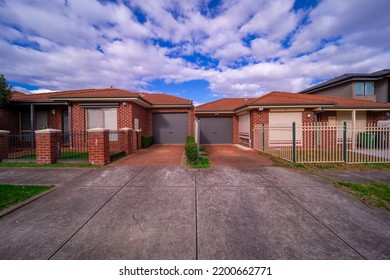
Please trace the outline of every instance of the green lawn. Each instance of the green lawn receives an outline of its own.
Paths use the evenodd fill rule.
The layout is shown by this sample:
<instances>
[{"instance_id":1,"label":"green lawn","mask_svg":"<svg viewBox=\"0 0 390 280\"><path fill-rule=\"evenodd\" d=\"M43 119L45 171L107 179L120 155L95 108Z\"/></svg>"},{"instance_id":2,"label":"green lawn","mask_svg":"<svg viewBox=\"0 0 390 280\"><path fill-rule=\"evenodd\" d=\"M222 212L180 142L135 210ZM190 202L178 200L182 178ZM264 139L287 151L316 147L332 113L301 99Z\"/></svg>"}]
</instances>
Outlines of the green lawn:
<instances>
[{"instance_id":1,"label":"green lawn","mask_svg":"<svg viewBox=\"0 0 390 280\"><path fill-rule=\"evenodd\" d=\"M61 152L60 158L63 159L88 159L88 152L74 152L64 151L66 152ZM26 155L24 155L16 158L19 159L36 159L36 154L34 153Z\"/></svg>"},{"instance_id":2,"label":"green lawn","mask_svg":"<svg viewBox=\"0 0 390 280\"><path fill-rule=\"evenodd\" d=\"M32 186L10 185L6 185L0 184L0 211L34 196L42 192L50 189L55 186Z\"/></svg>"},{"instance_id":3,"label":"green lawn","mask_svg":"<svg viewBox=\"0 0 390 280\"><path fill-rule=\"evenodd\" d=\"M377 207L384 208L390 210L390 185L382 182L364 183L340 182L335 182L337 187L346 191L354 195L364 202L364 203L372 205Z\"/></svg>"}]
</instances>

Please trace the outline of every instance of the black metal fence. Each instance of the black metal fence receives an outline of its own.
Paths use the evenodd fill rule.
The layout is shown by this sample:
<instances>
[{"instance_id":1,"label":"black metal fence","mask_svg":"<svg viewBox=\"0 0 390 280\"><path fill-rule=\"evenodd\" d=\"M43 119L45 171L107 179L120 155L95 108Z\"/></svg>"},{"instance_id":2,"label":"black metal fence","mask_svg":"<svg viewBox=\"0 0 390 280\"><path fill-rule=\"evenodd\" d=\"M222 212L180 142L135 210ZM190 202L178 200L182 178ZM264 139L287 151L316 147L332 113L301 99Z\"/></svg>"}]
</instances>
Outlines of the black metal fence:
<instances>
[{"instance_id":1,"label":"black metal fence","mask_svg":"<svg viewBox=\"0 0 390 280\"><path fill-rule=\"evenodd\" d=\"M89 155L88 152L88 135L87 131L70 131L58 134L57 143L57 158L63 160L88 160ZM8 143L6 159L25 161L32 161L36 160L36 149L35 140L31 134L8 134ZM110 131L109 138L110 155L113 160L124 155L120 142L120 134L124 132L116 131Z\"/></svg>"},{"instance_id":2,"label":"black metal fence","mask_svg":"<svg viewBox=\"0 0 390 280\"><path fill-rule=\"evenodd\" d=\"M68 132L64 132L59 135L57 151L58 151L58 159L88 159L88 136L86 131L70 131Z\"/></svg>"},{"instance_id":3,"label":"black metal fence","mask_svg":"<svg viewBox=\"0 0 390 280\"><path fill-rule=\"evenodd\" d=\"M9 159L34 160L36 159L35 148L35 142L32 135L30 134L9 134L8 137L8 143L7 154L6 158Z\"/></svg>"}]
</instances>

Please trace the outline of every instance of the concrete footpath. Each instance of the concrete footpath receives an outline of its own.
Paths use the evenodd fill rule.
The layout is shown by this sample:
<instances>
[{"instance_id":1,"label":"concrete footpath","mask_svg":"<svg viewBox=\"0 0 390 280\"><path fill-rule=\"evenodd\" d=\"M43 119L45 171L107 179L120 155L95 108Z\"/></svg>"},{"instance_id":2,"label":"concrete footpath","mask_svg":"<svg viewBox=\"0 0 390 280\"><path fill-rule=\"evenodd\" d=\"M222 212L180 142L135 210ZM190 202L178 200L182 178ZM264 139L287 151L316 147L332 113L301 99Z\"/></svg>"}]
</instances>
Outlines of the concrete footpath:
<instances>
[{"instance_id":1,"label":"concrete footpath","mask_svg":"<svg viewBox=\"0 0 390 280\"><path fill-rule=\"evenodd\" d=\"M0 259L390 259L390 212L368 207L350 195L335 188L328 180L299 171L278 167L217 167L199 171L191 171L181 167L172 167L113 166L97 169L0 169L0 183L56 183L60 177L61 186L48 194L0 218Z\"/></svg>"}]
</instances>

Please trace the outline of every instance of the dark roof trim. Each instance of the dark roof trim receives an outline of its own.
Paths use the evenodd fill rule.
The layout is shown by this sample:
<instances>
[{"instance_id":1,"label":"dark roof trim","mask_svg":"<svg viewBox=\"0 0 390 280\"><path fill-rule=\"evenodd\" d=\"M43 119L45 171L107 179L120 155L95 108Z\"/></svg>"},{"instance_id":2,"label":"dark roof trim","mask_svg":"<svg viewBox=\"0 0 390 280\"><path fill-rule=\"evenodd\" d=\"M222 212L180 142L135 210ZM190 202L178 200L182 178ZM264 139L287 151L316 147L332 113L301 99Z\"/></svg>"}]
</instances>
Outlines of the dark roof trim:
<instances>
[{"instance_id":1,"label":"dark roof trim","mask_svg":"<svg viewBox=\"0 0 390 280\"><path fill-rule=\"evenodd\" d=\"M348 82L357 81L374 81L385 78L390 77L390 69L383 69L383 70L375 72L370 74L356 73L348 73L329 80L308 88L301 91L298 93L309 93L317 91Z\"/></svg>"},{"instance_id":2,"label":"dark roof trim","mask_svg":"<svg viewBox=\"0 0 390 280\"><path fill-rule=\"evenodd\" d=\"M68 102L66 101L41 101L43 100L37 101L33 101L23 100L18 101L16 100L12 100L10 103L10 105L68 105Z\"/></svg>"},{"instance_id":3,"label":"dark roof trim","mask_svg":"<svg viewBox=\"0 0 390 280\"><path fill-rule=\"evenodd\" d=\"M119 103L79 103L80 107L85 108L114 108L119 107Z\"/></svg>"}]
</instances>

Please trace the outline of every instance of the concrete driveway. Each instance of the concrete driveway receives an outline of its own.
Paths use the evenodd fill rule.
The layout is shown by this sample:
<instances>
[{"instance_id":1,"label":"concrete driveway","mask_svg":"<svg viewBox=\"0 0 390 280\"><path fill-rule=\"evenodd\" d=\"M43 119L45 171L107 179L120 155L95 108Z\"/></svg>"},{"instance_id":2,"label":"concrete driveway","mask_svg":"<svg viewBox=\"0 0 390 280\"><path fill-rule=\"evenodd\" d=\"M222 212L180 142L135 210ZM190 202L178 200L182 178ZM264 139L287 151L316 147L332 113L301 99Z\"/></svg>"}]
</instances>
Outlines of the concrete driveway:
<instances>
[{"instance_id":1,"label":"concrete driveway","mask_svg":"<svg viewBox=\"0 0 390 280\"><path fill-rule=\"evenodd\" d=\"M187 170L181 167L152 167L125 166L94 169L69 180L52 192L0 218L0 259L7 259L390 259L390 212L369 208L351 196L336 189L326 180L304 173L279 167L255 167L249 168L217 167L197 172Z\"/></svg>"},{"instance_id":2,"label":"concrete driveway","mask_svg":"<svg viewBox=\"0 0 390 280\"><path fill-rule=\"evenodd\" d=\"M212 163L213 166L231 166L240 167L263 166L271 166L274 162L267 157L261 156L257 151L243 147L242 148L236 145L228 144L220 144L216 145L200 145L206 147L207 155Z\"/></svg>"}]
</instances>

